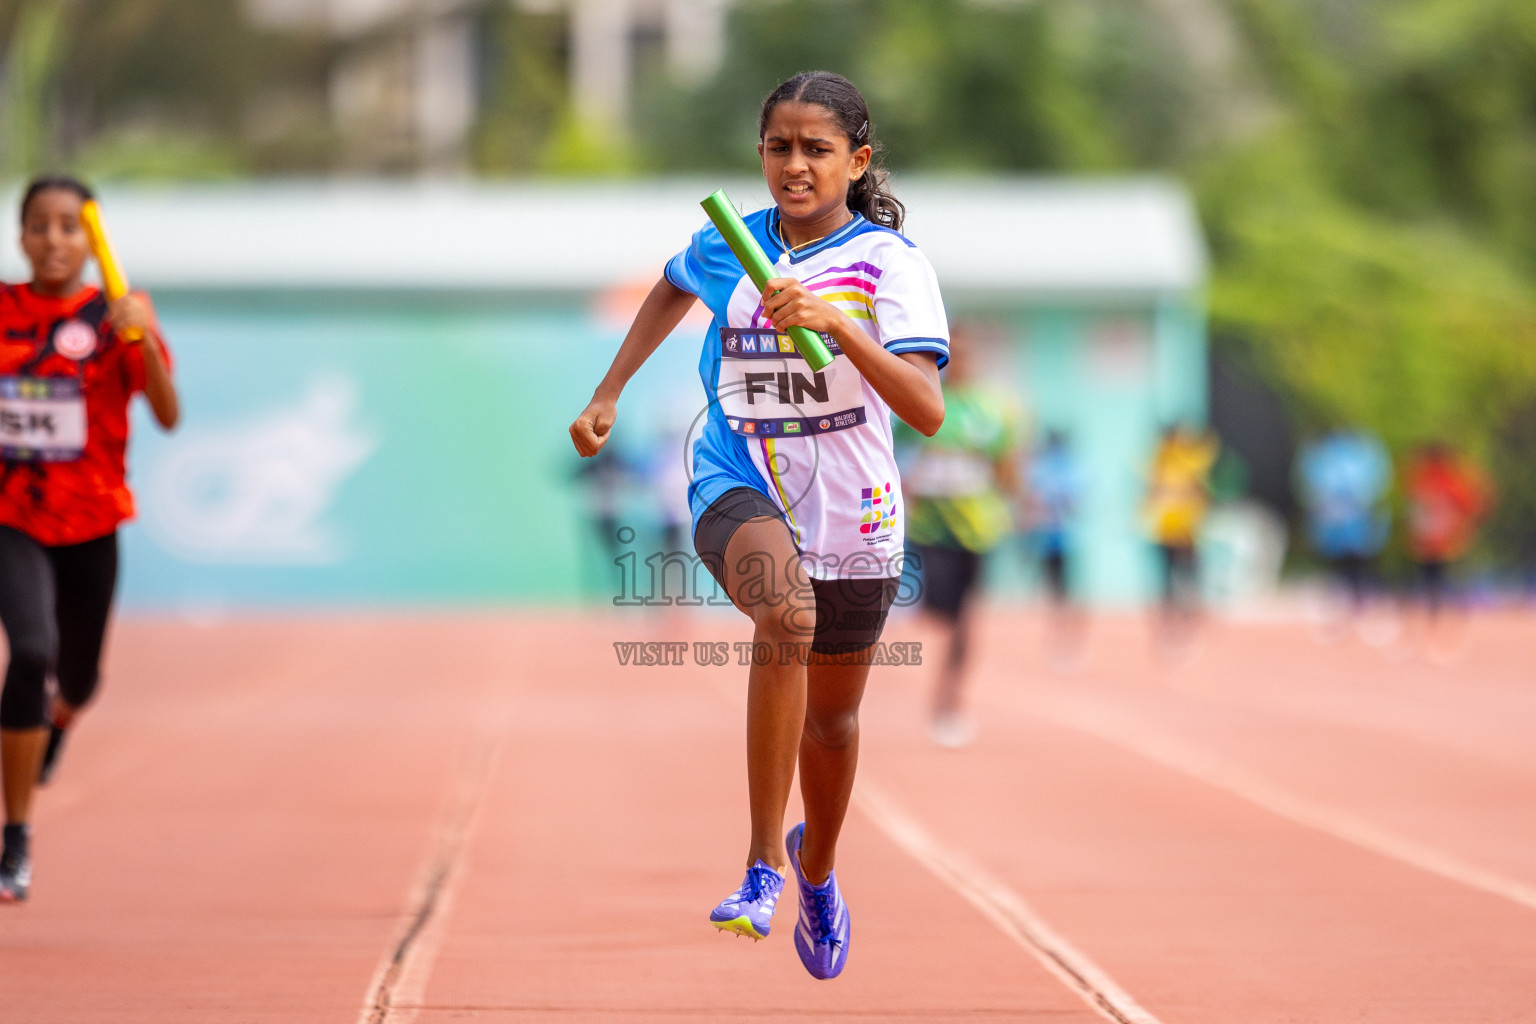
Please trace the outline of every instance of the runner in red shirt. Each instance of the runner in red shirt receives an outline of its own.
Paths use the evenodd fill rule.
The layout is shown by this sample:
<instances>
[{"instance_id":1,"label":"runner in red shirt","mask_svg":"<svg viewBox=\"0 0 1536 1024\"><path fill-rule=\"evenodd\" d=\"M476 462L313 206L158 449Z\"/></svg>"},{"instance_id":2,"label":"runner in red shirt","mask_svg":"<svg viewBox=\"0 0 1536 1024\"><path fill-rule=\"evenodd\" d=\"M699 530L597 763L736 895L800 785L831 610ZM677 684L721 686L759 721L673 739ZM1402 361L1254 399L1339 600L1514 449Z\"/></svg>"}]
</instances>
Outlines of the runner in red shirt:
<instances>
[{"instance_id":1,"label":"runner in red shirt","mask_svg":"<svg viewBox=\"0 0 1536 1024\"><path fill-rule=\"evenodd\" d=\"M94 694L117 573L117 526L134 513L125 475L129 399L143 391L159 424L169 431L177 423L179 409L168 356L147 297L137 292L109 304L98 289L84 284L81 275L90 250L79 214L91 191L74 178L48 177L30 183L21 205L21 244L34 273L28 285L0 285L0 622L8 639L9 659L0 698L0 762L6 818L0 861L0 903L26 899L31 875L28 820L34 785L52 771L66 727ZM51 674L58 687L50 706L47 683Z\"/></svg>"},{"instance_id":2,"label":"runner in red shirt","mask_svg":"<svg viewBox=\"0 0 1536 1024\"><path fill-rule=\"evenodd\" d=\"M1474 542L1477 528L1491 509L1494 491L1483 473L1442 442L1421 445L1407 468L1405 487L1408 509L1408 539L1410 552L1419 569L1420 581L1431 615L1438 613L1446 601L1450 565L1463 557Z\"/></svg>"}]
</instances>

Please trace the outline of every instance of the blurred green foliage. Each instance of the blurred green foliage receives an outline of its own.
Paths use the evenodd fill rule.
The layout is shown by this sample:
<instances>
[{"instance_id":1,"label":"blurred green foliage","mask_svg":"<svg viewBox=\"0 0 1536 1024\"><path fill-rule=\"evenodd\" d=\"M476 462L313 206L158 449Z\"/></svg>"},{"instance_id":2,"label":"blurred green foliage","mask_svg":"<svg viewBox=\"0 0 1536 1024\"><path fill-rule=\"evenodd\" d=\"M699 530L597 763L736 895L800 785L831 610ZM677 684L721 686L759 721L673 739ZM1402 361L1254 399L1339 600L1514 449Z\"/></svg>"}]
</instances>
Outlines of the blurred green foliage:
<instances>
[{"instance_id":1,"label":"blurred green foliage","mask_svg":"<svg viewBox=\"0 0 1536 1024\"><path fill-rule=\"evenodd\" d=\"M480 112L465 159L483 175L578 175L754 169L757 105L771 86L796 71L820 66L848 74L868 96L893 169L945 173L1170 173L1193 187L1215 259L1210 306L1216 343L1279 390L1302 433L1343 422L1378 430L1400 456L1419 440L1444 436L1465 445L1497 473L1505 498L1491 536L1504 555L1536 547L1536 371L1536 2L1517 0L752 0L732 7L719 73L689 87L669 80L663 61L640 61L630 132L595 131L571 112L565 16L557 9L485 0L470 5L480 39ZM61 161L90 175L182 178L410 167L409 158L350 164L328 79L340 57L390 43L252 28L236 0L0 0L1 172L16 176Z\"/></svg>"},{"instance_id":2,"label":"blurred green foliage","mask_svg":"<svg viewBox=\"0 0 1536 1024\"><path fill-rule=\"evenodd\" d=\"M687 93L659 82L647 97L639 136L657 166L752 168L757 103L774 82L810 66L848 74L868 97L891 165L898 170L1086 173L1154 170L1179 176L1194 188L1212 251L1211 319L1215 343L1282 393L1301 436L1340 423L1377 430L1400 458L1418 442L1444 437L1464 446L1496 472L1505 497L1490 535L1499 555L1536 554L1536 350L1536 3L1525 0L1204 0L1186 3L1049 0L1020 4L927 0L788 0L744 7L732 20L728 51L719 77Z\"/></svg>"},{"instance_id":3,"label":"blurred green foliage","mask_svg":"<svg viewBox=\"0 0 1536 1024\"><path fill-rule=\"evenodd\" d=\"M328 53L323 39L300 32L258 32L246 21L242 3L201 0L0 0L0 59L7 67L0 110L5 126L0 132L0 174L22 176L65 165L81 174L102 178L194 179L269 172L328 169L335 140L323 103Z\"/></svg>"}]
</instances>

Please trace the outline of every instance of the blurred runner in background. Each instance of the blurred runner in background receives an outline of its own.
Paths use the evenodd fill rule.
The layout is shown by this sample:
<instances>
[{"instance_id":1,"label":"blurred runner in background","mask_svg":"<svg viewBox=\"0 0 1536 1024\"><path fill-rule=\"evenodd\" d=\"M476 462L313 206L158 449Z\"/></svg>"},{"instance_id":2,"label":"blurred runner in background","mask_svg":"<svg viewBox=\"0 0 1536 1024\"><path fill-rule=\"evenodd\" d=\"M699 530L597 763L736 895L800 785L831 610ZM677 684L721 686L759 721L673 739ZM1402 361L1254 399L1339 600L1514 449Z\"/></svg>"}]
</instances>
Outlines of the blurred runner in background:
<instances>
[{"instance_id":1,"label":"blurred runner in background","mask_svg":"<svg viewBox=\"0 0 1536 1024\"><path fill-rule=\"evenodd\" d=\"M662 552L692 552L691 521L689 490L692 475L691 458L691 431L696 403L695 396L680 394L664 405L659 415L656 436L647 453L644 467L646 488L655 503Z\"/></svg>"},{"instance_id":2,"label":"blurred runner in background","mask_svg":"<svg viewBox=\"0 0 1536 1024\"><path fill-rule=\"evenodd\" d=\"M29 816L35 784L46 781L56 768L66 731L97 692L101 654L112 608L118 569L117 528L135 513L124 464L129 437L129 404L136 393L144 393L159 426L170 431L180 417L167 351L147 295L136 291L109 303L101 290L81 280L90 249L80 212L93 195L84 184L70 177L45 177L31 182L21 202L21 244L33 273L29 284L0 286L0 611L9 653L0 707L0 746L6 819L0 862L0 903L28 899L31 877Z\"/></svg>"},{"instance_id":3,"label":"blurred runner in background","mask_svg":"<svg viewBox=\"0 0 1536 1024\"><path fill-rule=\"evenodd\" d=\"M624 507L626 492L634 472L628 461L615 450L605 448L594 457L578 464L571 475L582 483L589 523L588 542L595 542L595 557L583 558L591 577L585 587L594 597L607 597L614 574L613 564L621 557L623 544L620 538L620 517ZM633 541L634 535L631 527L625 535Z\"/></svg>"},{"instance_id":4,"label":"blurred runner in background","mask_svg":"<svg viewBox=\"0 0 1536 1024\"><path fill-rule=\"evenodd\" d=\"M1027 488L1024 500L1024 522L1033 542L1033 550L1040 562L1041 574L1049 604L1048 655L1052 668L1061 672L1072 672L1081 665L1086 617L1072 599L1069 524L1076 511L1083 485L1081 470L1063 431L1051 430L1030 457L1027 470Z\"/></svg>"},{"instance_id":5,"label":"blurred runner in background","mask_svg":"<svg viewBox=\"0 0 1536 1024\"><path fill-rule=\"evenodd\" d=\"M1310 541L1319 556L1327 562L1343 595L1343 613L1325 618L1324 639L1340 639L1352 624L1361 629L1377 575L1375 564L1389 537L1390 516L1387 501L1392 479L1392 466L1386 448L1378 438L1364 431L1337 430L1306 446L1296 462L1296 484L1306 516Z\"/></svg>"},{"instance_id":6,"label":"blurred runner in background","mask_svg":"<svg viewBox=\"0 0 1536 1024\"><path fill-rule=\"evenodd\" d=\"M1442 441L1421 445L1411 458L1405 473L1404 487L1407 506L1407 536L1409 551L1417 567L1419 602L1424 614L1420 635L1427 654L1434 660L1451 656L1458 636L1444 614L1451 595L1450 567L1467 553L1475 539L1477 528L1493 506L1494 491L1485 474Z\"/></svg>"},{"instance_id":7,"label":"blurred runner in background","mask_svg":"<svg viewBox=\"0 0 1536 1024\"><path fill-rule=\"evenodd\" d=\"M907 500L907 550L920 565L921 607L946 635L947 648L939 666L929 725L930 739L942 746L958 749L971 741L976 727L964 710L964 676L972 626L972 605L985 557L1012 531L1012 509L1018 486L1021 410L1017 397L983 380L977 362L978 330L958 323L952 327L951 351L944 386L946 416L940 430L929 439L901 423L897 427L897 442L904 447L902 481Z\"/></svg>"},{"instance_id":8,"label":"blurred runner in background","mask_svg":"<svg viewBox=\"0 0 1536 1024\"><path fill-rule=\"evenodd\" d=\"M1156 622L1156 643L1158 655L1168 662L1183 662L1195 653L1194 638L1200 612L1199 584L1196 543L1210 503L1210 473L1219 452L1219 442L1211 433L1187 424L1167 427L1151 461L1146 512L1148 527L1160 557L1163 574L1161 596Z\"/></svg>"}]
</instances>

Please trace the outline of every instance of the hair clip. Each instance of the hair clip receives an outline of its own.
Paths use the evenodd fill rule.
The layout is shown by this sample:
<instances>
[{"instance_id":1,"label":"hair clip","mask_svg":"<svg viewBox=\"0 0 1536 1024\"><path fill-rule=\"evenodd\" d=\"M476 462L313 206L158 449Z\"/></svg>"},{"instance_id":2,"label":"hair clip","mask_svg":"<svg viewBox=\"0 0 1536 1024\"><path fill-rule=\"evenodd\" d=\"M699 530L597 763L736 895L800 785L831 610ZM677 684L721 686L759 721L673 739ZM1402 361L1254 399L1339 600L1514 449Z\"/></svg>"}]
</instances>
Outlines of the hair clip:
<instances>
[{"instance_id":1,"label":"hair clip","mask_svg":"<svg viewBox=\"0 0 1536 1024\"><path fill-rule=\"evenodd\" d=\"M865 119L855 137L860 140L864 139L868 133L869 121Z\"/></svg>"}]
</instances>

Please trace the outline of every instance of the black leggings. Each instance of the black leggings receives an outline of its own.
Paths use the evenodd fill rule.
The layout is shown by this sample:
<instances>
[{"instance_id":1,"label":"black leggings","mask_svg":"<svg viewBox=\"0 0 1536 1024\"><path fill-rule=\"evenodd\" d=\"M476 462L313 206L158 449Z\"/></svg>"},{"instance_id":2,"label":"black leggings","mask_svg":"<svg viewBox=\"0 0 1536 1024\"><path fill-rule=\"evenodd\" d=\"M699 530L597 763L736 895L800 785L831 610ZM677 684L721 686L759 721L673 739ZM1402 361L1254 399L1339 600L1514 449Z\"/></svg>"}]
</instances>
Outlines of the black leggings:
<instances>
[{"instance_id":1,"label":"black leggings","mask_svg":"<svg viewBox=\"0 0 1536 1024\"><path fill-rule=\"evenodd\" d=\"M1171 545L1161 544L1157 546L1164 566L1162 597L1164 608L1169 611L1191 612L1197 609L1199 596L1199 583L1196 550L1193 544L1183 545Z\"/></svg>"},{"instance_id":2,"label":"black leggings","mask_svg":"<svg viewBox=\"0 0 1536 1024\"><path fill-rule=\"evenodd\" d=\"M114 593L118 562L116 533L79 544L48 547L15 529L0 525L0 618L9 644L9 661L0 698L0 729L21 730L40 728L47 724L46 680L51 671L56 677L61 698L77 710L89 702L97 689L101 653Z\"/></svg>"}]
</instances>

